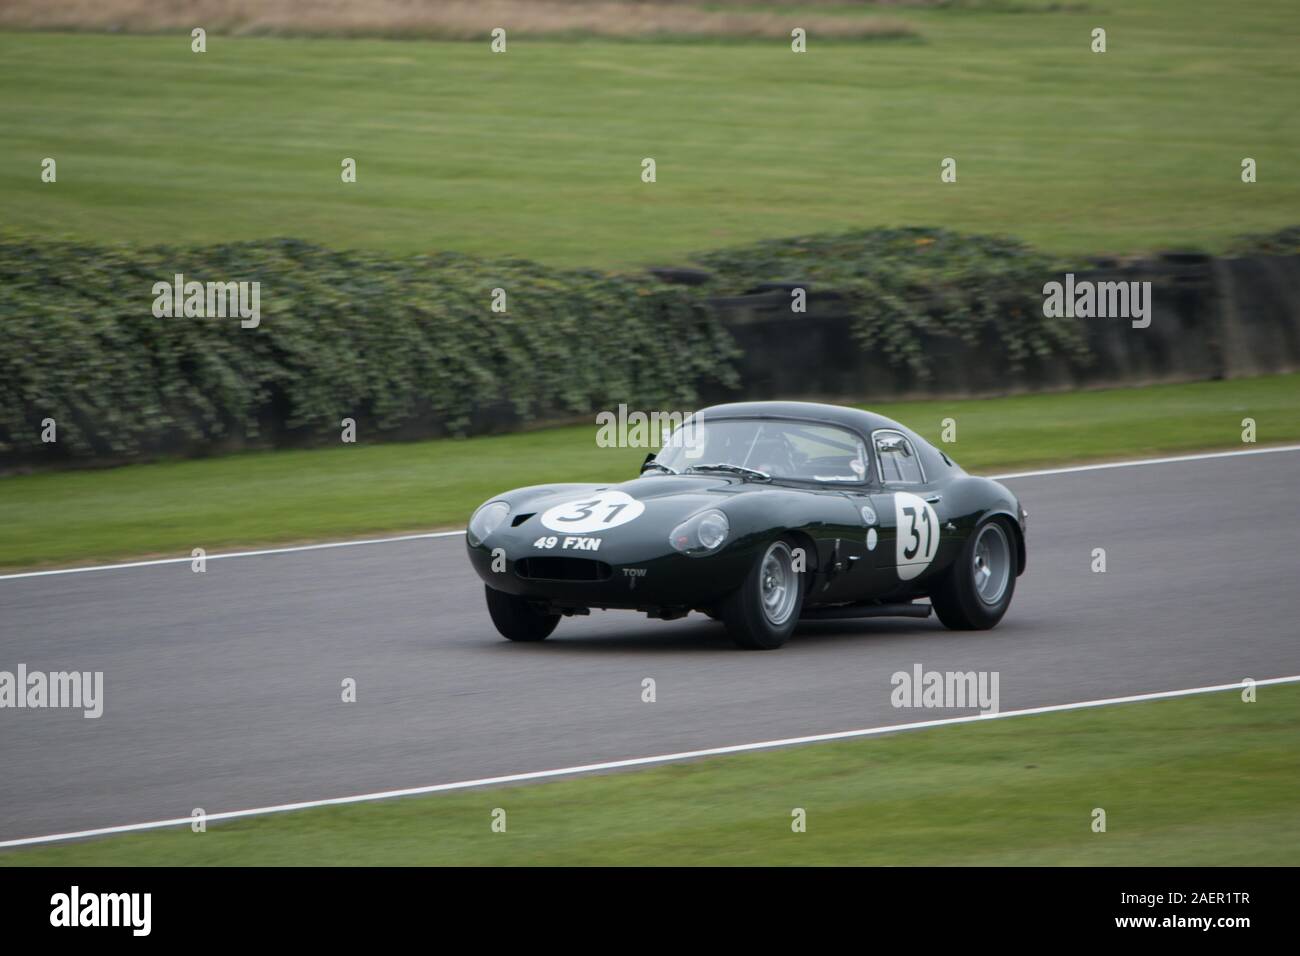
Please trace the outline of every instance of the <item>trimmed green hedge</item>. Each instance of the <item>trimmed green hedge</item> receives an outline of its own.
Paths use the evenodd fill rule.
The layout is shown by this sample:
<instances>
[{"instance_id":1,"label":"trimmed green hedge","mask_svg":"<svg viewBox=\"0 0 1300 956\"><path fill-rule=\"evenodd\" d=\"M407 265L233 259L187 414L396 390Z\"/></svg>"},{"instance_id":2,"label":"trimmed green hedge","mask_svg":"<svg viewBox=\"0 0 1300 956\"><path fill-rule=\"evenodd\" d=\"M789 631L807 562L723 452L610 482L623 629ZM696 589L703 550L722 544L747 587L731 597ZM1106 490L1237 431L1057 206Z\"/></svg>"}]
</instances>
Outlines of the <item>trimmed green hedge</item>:
<instances>
[{"instance_id":1,"label":"trimmed green hedge","mask_svg":"<svg viewBox=\"0 0 1300 956\"><path fill-rule=\"evenodd\" d=\"M338 437L343 417L357 418L362 437L466 433L512 420L586 413L622 400L644 408L690 408L702 383L734 384L734 345L703 302L646 277L554 270L531 262L446 255L395 259L368 253L331 251L296 241L282 240L190 249L127 249L15 242L0 243L0 453L13 461L42 452L40 421L48 417L58 422L58 455L120 459L161 452L187 452ZM260 281L261 326L244 330L237 318L154 318L152 284L169 281L176 272L191 281ZM491 312L492 289L506 289L508 312Z\"/></svg>"},{"instance_id":2,"label":"trimmed green hedge","mask_svg":"<svg viewBox=\"0 0 1300 956\"><path fill-rule=\"evenodd\" d=\"M648 275L553 269L528 261L484 259L452 254L395 258L376 253L332 251L290 239L206 247L137 249L12 240L0 244L0 463L117 460L338 440L341 419L356 418L362 441L483 432L538 419L581 416L622 403L642 409L684 409L738 388L735 344L708 303L712 296L746 294L768 283L790 282L839 297L825 306L853 315L855 338L885 364L930 377L925 339L950 337L974 348L997 347L1015 369L1035 357L1089 362L1080 324L1042 316L1042 283L1072 268L1009 239L918 228L868 230L763 242L696 256L712 275L703 285L667 285ZM154 282L170 282L175 272L201 282L259 281L262 317L258 329L242 329L238 318L154 318ZM1293 245L1294 231L1249 240L1282 249ZM41 421L57 421L58 445L41 444ZM508 312L490 310L494 288L507 291ZM798 335L799 315L791 313L791 334Z\"/></svg>"}]
</instances>

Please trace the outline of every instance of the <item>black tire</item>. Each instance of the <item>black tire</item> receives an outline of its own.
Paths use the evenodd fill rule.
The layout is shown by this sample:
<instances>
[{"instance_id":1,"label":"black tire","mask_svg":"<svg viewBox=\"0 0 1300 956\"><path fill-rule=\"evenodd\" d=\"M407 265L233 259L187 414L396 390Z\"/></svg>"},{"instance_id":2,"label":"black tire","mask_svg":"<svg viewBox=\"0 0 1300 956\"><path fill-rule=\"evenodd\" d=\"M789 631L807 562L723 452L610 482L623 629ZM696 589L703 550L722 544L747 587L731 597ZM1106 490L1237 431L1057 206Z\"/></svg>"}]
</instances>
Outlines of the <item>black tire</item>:
<instances>
[{"instance_id":1,"label":"black tire","mask_svg":"<svg viewBox=\"0 0 1300 956\"><path fill-rule=\"evenodd\" d=\"M1017 553L1014 532L1004 519L996 516L981 523L966 541L960 554L930 593L932 604L939 619L947 628L957 630L985 630L993 627L1002 619L1010 604L1015 589ZM991 554L1001 550L1002 567L990 572ZM985 545L991 546L991 551L984 550ZM999 582L1005 572L1005 583Z\"/></svg>"},{"instance_id":2,"label":"black tire","mask_svg":"<svg viewBox=\"0 0 1300 956\"><path fill-rule=\"evenodd\" d=\"M554 630L560 618L559 614L546 614L539 611L526 599L485 586L486 601L491 619L501 635L511 641L524 642L537 642L546 639Z\"/></svg>"},{"instance_id":3,"label":"black tire","mask_svg":"<svg viewBox=\"0 0 1300 956\"><path fill-rule=\"evenodd\" d=\"M768 544L760 553L741 587L725 599L720 608L721 616L729 634L739 647L752 650L768 650L778 648L784 644L797 625L804 596L804 574L793 570L793 545L789 540L782 538ZM786 565L782 572L785 579L779 586L785 589L774 605L770 600L774 597L776 586L770 576L765 575L765 567L774 553L778 563Z\"/></svg>"}]
</instances>

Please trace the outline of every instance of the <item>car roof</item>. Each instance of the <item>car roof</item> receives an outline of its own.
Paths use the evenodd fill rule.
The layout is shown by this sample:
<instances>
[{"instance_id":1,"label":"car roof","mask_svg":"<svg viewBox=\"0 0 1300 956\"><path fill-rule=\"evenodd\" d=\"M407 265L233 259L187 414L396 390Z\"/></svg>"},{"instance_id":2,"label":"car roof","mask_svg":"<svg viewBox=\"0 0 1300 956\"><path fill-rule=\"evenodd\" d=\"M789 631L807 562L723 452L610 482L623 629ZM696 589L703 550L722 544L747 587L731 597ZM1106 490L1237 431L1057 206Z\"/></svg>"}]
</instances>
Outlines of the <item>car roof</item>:
<instances>
[{"instance_id":1,"label":"car roof","mask_svg":"<svg viewBox=\"0 0 1300 956\"><path fill-rule=\"evenodd\" d=\"M694 416L705 419L748 419L779 418L804 420L849 428L867 439L876 429L890 429L898 431L910 440L923 462L926 475L934 479L966 474L946 453L942 452L917 433L896 421L867 410L831 404L795 401L753 401L715 405L698 410Z\"/></svg>"},{"instance_id":2,"label":"car roof","mask_svg":"<svg viewBox=\"0 0 1300 956\"><path fill-rule=\"evenodd\" d=\"M898 429L909 436L914 434L899 423L878 414L862 409L822 403L794 401L752 401L716 405L697 410L696 416L705 418L791 418L815 421L848 427L866 435L877 429L886 428Z\"/></svg>"}]
</instances>

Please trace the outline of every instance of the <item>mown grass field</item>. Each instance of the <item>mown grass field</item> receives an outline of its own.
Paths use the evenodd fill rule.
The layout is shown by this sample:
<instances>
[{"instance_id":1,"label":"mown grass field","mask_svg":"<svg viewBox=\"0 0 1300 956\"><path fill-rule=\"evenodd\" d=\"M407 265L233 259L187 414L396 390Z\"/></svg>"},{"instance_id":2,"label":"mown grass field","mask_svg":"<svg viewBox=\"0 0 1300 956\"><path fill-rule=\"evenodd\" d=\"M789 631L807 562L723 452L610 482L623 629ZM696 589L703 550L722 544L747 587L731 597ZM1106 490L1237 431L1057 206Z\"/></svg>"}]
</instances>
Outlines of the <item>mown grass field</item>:
<instances>
[{"instance_id":1,"label":"mown grass field","mask_svg":"<svg viewBox=\"0 0 1300 956\"><path fill-rule=\"evenodd\" d=\"M312 810L212 825L201 835L186 828L0 852L0 865L795 865L1298 865L1300 768L1294 746L1300 719L1300 686L1259 687L1256 703L1244 703L1238 691L940 728L885 737L710 759L693 763L567 781ZM792 833L792 809L806 810L807 832ZM506 833L489 829L495 808L506 810ZM1095 807L1106 812L1106 833L1091 830Z\"/></svg>"},{"instance_id":2,"label":"mown grass field","mask_svg":"<svg viewBox=\"0 0 1300 956\"><path fill-rule=\"evenodd\" d=\"M464 526L473 508L498 492L525 485L567 481L618 481L635 476L646 449L597 447L595 423L509 435L403 444L351 445L315 450L263 452L97 470L0 477L0 567L14 568L156 554L187 555L196 546L212 551L233 546ZM1043 464L1139 457L1212 448L1241 447L1242 418L1255 418L1260 444L1300 440L1300 374L1220 382L981 400L915 402L872 406L939 443L943 418L957 420L957 443L942 445L967 470L989 473Z\"/></svg>"},{"instance_id":3,"label":"mown grass field","mask_svg":"<svg viewBox=\"0 0 1300 956\"><path fill-rule=\"evenodd\" d=\"M883 13L916 29L918 39L849 41L811 33L808 54L792 54L786 39L625 42L603 39L538 39L518 30L505 55L490 54L487 40L458 42L210 36L206 54L190 53L190 35L0 34L0 207L11 232L137 243L201 243L290 234L332 246L424 251L448 249L605 268L681 261L688 253L757 239L871 225L924 225L1015 235L1055 253L1085 254L1196 246L1216 251L1229 236L1278 228L1300 219L1300 125L1292 121L1300 62L1294 55L1300 22L1288 0L1241 5L1205 0L1131 0L1079 12L1001 12L985 9L819 7L818 17L844 20ZM1242 184L1239 164L1246 155L1259 161L1259 182ZM796 6L754 5L797 22L809 12ZM940 161L958 159L958 183L940 183ZM340 183L342 158L357 159L358 183ZM58 183L39 180L44 156L58 160ZM1108 53L1090 52L1090 31L1108 30ZM657 159L658 182L640 182L642 158Z\"/></svg>"}]
</instances>

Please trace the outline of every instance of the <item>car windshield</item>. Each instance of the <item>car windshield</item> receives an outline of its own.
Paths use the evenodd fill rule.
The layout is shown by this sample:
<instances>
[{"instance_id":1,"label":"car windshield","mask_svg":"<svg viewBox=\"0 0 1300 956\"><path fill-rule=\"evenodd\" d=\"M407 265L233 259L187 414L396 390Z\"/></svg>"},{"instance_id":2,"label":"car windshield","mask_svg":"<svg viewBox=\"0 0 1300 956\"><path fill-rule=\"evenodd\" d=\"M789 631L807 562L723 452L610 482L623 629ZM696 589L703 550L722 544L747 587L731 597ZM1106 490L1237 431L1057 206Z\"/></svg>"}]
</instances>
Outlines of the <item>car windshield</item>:
<instances>
[{"instance_id":1,"label":"car windshield","mask_svg":"<svg viewBox=\"0 0 1300 956\"><path fill-rule=\"evenodd\" d=\"M849 430L834 426L777 420L716 420L705 422L689 419L668 438L655 458L657 463L679 473L693 468L707 470L708 466L724 465L759 471L772 478L827 482L863 482L867 476L868 458L863 442Z\"/></svg>"}]
</instances>

